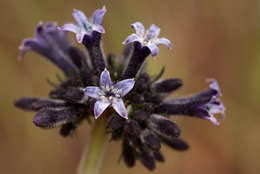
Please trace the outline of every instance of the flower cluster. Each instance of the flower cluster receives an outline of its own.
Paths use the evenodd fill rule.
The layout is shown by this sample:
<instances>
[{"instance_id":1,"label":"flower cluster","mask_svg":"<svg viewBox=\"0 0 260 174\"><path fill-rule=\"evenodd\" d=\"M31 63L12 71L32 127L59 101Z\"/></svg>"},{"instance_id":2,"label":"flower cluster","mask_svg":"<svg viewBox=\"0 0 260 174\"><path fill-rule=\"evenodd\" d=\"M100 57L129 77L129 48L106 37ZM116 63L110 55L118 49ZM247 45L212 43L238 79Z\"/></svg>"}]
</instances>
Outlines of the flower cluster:
<instances>
[{"instance_id":1,"label":"flower cluster","mask_svg":"<svg viewBox=\"0 0 260 174\"><path fill-rule=\"evenodd\" d=\"M61 125L60 134L65 137L72 135L80 123L84 120L89 120L93 118L98 119L101 117L107 118L107 128L112 140L122 140L122 158L129 167L134 167L136 160L140 160L143 165L150 170L154 170L157 162L164 162L164 157L161 151L161 145L164 144L176 150L183 151L188 149L188 144L180 136L182 131L175 122L170 119L171 116L182 115L200 118L210 121L216 125L219 125L219 121L213 115L220 113L223 119L225 109L220 99L221 93L217 81L213 79L209 79L209 88L202 92L188 97L168 99L167 97L183 85L182 79L172 78L161 80L164 69L156 77L151 77L146 71L143 65L150 54L154 57L158 54L158 45L163 44L171 49L171 42L165 38L157 38L160 32L160 28L153 24L145 33L144 25L140 22L136 22L131 25L135 30L137 34L130 34L123 43L126 45L121 55L117 57L112 54L105 56L101 46L101 39L102 35L105 31L102 25L102 21L106 10L104 7L95 11L91 19L88 20L84 13L78 10L74 10L73 15L78 25L70 23L59 27L54 23L39 24L36 29L35 37L24 40L20 46L21 52L21 59L28 50L34 51L47 58L64 72L65 78L50 91L48 98L36 98L24 97L15 101L15 106L21 109L37 112L33 121L36 126L43 128L53 128ZM67 31L75 33L77 41L85 46L88 53L88 57L70 41Z\"/></svg>"}]
</instances>

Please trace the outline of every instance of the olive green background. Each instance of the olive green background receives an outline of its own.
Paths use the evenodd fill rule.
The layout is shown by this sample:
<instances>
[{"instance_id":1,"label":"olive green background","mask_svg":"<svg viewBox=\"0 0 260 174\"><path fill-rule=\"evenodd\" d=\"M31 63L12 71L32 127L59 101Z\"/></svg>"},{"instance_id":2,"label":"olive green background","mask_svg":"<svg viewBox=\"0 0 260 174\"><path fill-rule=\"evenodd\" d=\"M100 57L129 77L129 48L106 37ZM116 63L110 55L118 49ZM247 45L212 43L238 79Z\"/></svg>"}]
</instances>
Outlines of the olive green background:
<instances>
[{"instance_id":1,"label":"olive green background","mask_svg":"<svg viewBox=\"0 0 260 174\"><path fill-rule=\"evenodd\" d=\"M161 36L170 39L173 44L173 49L169 52L165 46L160 46L160 52L156 60L149 58L149 72L156 75L165 64L166 70L164 77L178 77L183 79L184 85L182 89L173 94L173 97L192 94L205 89L209 86L205 81L208 77L214 77L219 81L223 94L223 101L226 107L226 120L219 126L215 126L208 121L186 117L179 117L175 119L183 130L182 137L188 141L191 146L190 150L186 152L176 152L166 147L162 148L167 162L157 164L157 168L153 173L173 174L256 174L260 172L259 160L260 126L260 111L259 107L260 91L260 0L245 1L241 0L181 0L163 0L159 1L151 0L98 0L94 1L86 0L75 1L55 0L0 0L0 7L0 108L0 173L7 174L70 174L75 173L80 157L85 145L90 139L90 127L86 122L80 126L75 137L65 139L59 136L58 129L46 130L39 129L33 125L32 120L34 113L26 112L14 108L13 101L22 96L46 96L51 88L46 82L46 78L56 81L56 73L61 73L56 67L35 53L28 53L22 61L18 61L18 47L22 39L33 36L36 25L41 21L57 21L59 25L73 20L71 15L73 8L82 9L89 17L96 8L100 8L105 4L107 8L107 13L104 18L104 27L106 31L103 37L104 48L107 53L112 52L119 54L123 47L122 42L133 31L129 25L136 21L142 21L147 28L153 23L161 27ZM146 174L151 173L138 162L134 168L128 169L123 162L118 162L121 149L121 142L111 142L107 147L104 162L101 169L101 174L114 174L118 173L131 174Z\"/></svg>"}]
</instances>

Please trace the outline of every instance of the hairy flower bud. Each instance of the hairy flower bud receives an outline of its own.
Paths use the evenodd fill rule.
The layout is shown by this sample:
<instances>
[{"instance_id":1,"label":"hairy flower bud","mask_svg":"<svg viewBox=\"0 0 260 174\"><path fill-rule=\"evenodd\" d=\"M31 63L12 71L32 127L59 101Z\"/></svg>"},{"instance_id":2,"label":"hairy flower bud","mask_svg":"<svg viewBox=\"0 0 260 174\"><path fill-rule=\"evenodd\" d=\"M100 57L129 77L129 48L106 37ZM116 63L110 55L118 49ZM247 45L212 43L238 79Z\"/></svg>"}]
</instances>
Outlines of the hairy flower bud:
<instances>
[{"instance_id":1,"label":"hairy flower bud","mask_svg":"<svg viewBox=\"0 0 260 174\"><path fill-rule=\"evenodd\" d=\"M157 133L164 136L175 137L176 137L180 136L181 132L181 129L173 122L164 117L159 115L153 114L149 120L148 123L149 128L150 128Z\"/></svg>"},{"instance_id":2,"label":"hairy flower bud","mask_svg":"<svg viewBox=\"0 0 260 174\"><path fill-rule=\"evenodd\" d=\"M165 79L167 80L163 80L158 82L154 84L154 88L153 86L155 92L160 93L170 93L176 90L182 86L183 84L182 80L180 79Z\"/></svg>"},{"instance_id":3,"label":"hairy flower bud","mask_svg":"<svg viewBox=\"0 0 260 174\"><path fill-rule=\"evenodd\" d=\"M140 140L141 138L142 143L149 147L151 149L155 151L159 151L161 147L159 138L156 137L155 134L148 129L146 129L142 131L140 135Z\"/></svg>"},{"instance_id":4,"label":"hairy flower bud","mask_svg":"<svg viewBox=\"0 0 260 174\"><path fill-rule=\"evenodd\" d=\"M15 103L14 103L16 107L26 110L37 111L44 108L51 107L60 107L65 106L67 105L65 101L63 100L48 99L42 98L35 98L23 97L25 98L21 98L15 101Z\"/></svg>"},{"instance_id":5,"label":"hairy flower bud","mask_svg":"<svg viewBox=\"0 0 260 174\"><path fill-rule=\"evenodd\" d=\"M48 108L40 110L35 116L33 121L35 125L44 128L51 128L56 127L63 124L72 122L76 119L80 117L80 115L79 111L73 108L69 107L63 107L61 108Z\"/></svg>"}]
</instances>

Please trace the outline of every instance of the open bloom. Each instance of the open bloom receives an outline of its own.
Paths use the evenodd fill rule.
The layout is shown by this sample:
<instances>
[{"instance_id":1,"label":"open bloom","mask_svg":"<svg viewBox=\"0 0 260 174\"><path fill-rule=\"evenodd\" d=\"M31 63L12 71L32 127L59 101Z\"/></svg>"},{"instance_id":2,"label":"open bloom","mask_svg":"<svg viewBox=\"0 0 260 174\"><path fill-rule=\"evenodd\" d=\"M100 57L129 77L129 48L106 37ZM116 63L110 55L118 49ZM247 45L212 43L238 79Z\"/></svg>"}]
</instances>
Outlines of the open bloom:
<instances>
[{"instance_id":1,"label":"open bloom","mask_svg":"<svg viewBox=\"0 0 260 174\"><path fill-rule=\"evenodd\" d=\"M128 115L122 98L123 97L130 91L131 91L134 86L135 81L133 80L135 79L128 79L120 81L117 83L113 85L111 80L109 71L106 69L101 73L100 80L100 87L90 86L86 87L85 92L85 94L96 99L98 99L97 100L94 107L94 114L96 119L102 114L107 107L111 105L118 114L122 117L127 119Z\"/></svg>"},{"instance_id":2,"label":"open bloom","mask_svg":"<svg viewBox=\"0 0 260 174\"><path fill-rule=\"evenodd\" d=\"M158 53L159 52L158 45L163 44L167 46L169 50L170 48L171 50L171 43L168 39L164 38L158 38L158 37L160 33L160 28L157 26L153 24L151 25L149 29L145 32L145 29L142 23L140 22L136 22L130 25L133 27L137 33L129 35L126 39L123 43L123 44L127 44L133 42L138 42L144 47L148 47L152 55L152 57L155 57Z\"/></svg>"},{"instance_id":3,"label":"open bloom","mask_svg":"<svg viewBox=\"0 0 260 174\"><path fill-rule=\"evenodd\" d=\"M160 105L156 110L157 113L174 114L186 115L203 119L211 121L214 125L218 125L221 123L213 116L216 114L220 114L221 116L220 120L224 119L225 108L223 104L220 99L220 96L222 96L220 89L216 80L214 79L209 79L208 82L210 82L210 88L207 90L198 94L189 97L176 99L171 99L167 100L160 104Z\"/></svg>"},{"instance_id":4,"label":"open bloom","mask_svg":"<svg viewBox=\"0 0 260 174\"><path fill-rule=\"evenodd\" d=\"M72 32L76 34L77 41L80 43L82 43L85 36L86 35L87 35L91 36L94 31L98 32L99 33L104 33L105 31L102 25L103 18L106 12L106 10L105 6L101 9L97 9L93 14L89 21L85 14L81 11L76 9L74 9L73 14L73 16L76 21L77 25L70 23L64 25L60 28L63 30Z\"/></svg>"}]
</instances>

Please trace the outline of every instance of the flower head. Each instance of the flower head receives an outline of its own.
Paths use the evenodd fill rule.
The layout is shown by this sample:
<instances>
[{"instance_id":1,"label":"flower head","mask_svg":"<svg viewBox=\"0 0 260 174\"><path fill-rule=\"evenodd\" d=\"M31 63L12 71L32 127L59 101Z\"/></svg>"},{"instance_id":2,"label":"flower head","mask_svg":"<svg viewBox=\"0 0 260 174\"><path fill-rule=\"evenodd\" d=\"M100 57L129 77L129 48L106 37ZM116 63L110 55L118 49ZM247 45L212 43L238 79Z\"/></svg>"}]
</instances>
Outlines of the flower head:
<instances>
[{"instance_id":1,"label":"flower head","mask_svg":"<svg viewBox=\"0 0 260 174\"><path fill-rule=\"evenodd\" d=\"M106 131L110 136L112 141L122 140L122 158L128 167L133 167L138 159L148 170L154 170L156 166L156 162L164 162L164 157L161 150L163 146L161 145L166 145L175 150L182 151L188 150L189 146L181 137L181 130L177 124L171 118L184 115L209 120L216 125L220 124L214 115L219 113L224 117L225 108L220 99L222 95L216 79L209 79L210 84L208 89L198 94L188 97L168 99L167 97L173 92L180 88L183 84L182 80L177 78L172 78L161 80L164 69L155 77L150 76L143 67L145 60L151 52L154 57L158 52L158 44L165 44L170 48L170 41L164 38L158 38L160 29L153 24L145 34L143 25L139 22L132 24L137 33L130 35L124 43L134 42L133 47L130 45L125 46L131 51L124 51L119 61L116 56L110 55L106 57L102 50L101 37L100 33L104 32L101 22L106 10L104 8L95 11L89 22L85 16L81 11L75 9L73 14L79 26L72 24L65 24L60 31L54 23L38 24L35 38L25 39L20 47L22 55L31 50L36 52L45 57L59 67L66 74L64 79L59 78L59 81L49 83L54 87L49 93L48 98L42 97L37 98L33 97L23 97L15 101L15 106L23 110L36 112L33 121L35 125L41 128L51 128L60 127L60 134L65 137L72 135L83 121L92 119L93 112L96 119L102 114L107 116L102 118L108 131ZM67 33L63 30L67 30L76 33L79 42L85 46L88 56L69 41ZM103 113L110 105L116 111ZM111 79L118 82L113 84ZM83 38L90 35L91 37Z\"/></svg>"},{"instance_id":2,"label":"flower head","mask_svg":"<svg viewBox=\"0 0 260 174\"><path fill-rule=\"evenodd\" d=\"M133 89L135 83L134 79L128 79L120 81L117 83L113 85L111 79L109 71L106 69L101 73L100 80L100 87L90 86L86 87L85 90L85 94L90 97L97 99L97 100L94 107L94 114L96 119L102 114L107 107L111 105L118 114L122 117L127 119L128 115L122 98L123 97Z\"/></svg>"},{"instance_id":3,"label":"flower head","mask_svg":"<svg viewBox=\"0 0 260 174\"><path fill-rule=\"evenodd\" d=\"M142 23L140 22L136 22L130 25L133 27L137 33L129 35L126 39L123 43L123 44L127 44L133 42L139 42L143 47L147 47L150 51L152 55L152 57L155 57L158 53L159 52L158 45L163 44L167 46L169 50L170 48L171 50L171 43L168 39L164 38L158 38L158 37L160 33L160 28L157 26L153 24L151 25L149 29L145 32L145 29Z\"/></svg>"},{"instance_id":4,"label":"flower head","mask_svg":"<svg viewBox=\"0 0 260 174\"><path fill-rule=\"evenodd\" d=\"M100 33L104 33L105 31L102 25L103 18L106 12L106 10L105 5L102 9L98 9L93 13L92 17L88 20L88 19L82 11L75 9L74 8L73 15L73 16L77 24L77 25L70 23L66 24L61 27L62 30L72 32L76 34L77 41L80 43L82 43L84 38L86 35L91 36L94 31Z\"/></svg>"}]
</instances>

